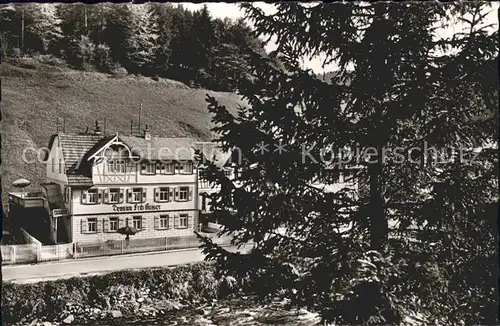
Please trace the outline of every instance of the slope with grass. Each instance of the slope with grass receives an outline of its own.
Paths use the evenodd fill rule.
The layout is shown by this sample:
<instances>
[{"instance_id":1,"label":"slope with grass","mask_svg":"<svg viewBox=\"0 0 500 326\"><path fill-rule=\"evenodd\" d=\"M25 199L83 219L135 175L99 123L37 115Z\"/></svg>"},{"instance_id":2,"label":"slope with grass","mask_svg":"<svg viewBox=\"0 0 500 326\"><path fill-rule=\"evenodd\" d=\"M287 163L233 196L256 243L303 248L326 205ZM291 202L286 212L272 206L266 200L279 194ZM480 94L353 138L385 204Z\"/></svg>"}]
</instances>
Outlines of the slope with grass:
<instances>
[{"instance_id":1,"label":"slope with grass","mask_svg":"<svg viewBox=\"0 0 500 326\"><path fill-rule=\"evenodd\" d=\"M153 135L174 137L179 136L193 137L202 140L211 139L211 117L206 107L205 98L207 93L229 107L234 108L243 103L236 94L217 92L191 88L179 82L165 79L153 80L149 78L132 76L118 77L100 73L76 71L65 67L48 65L33 61L25 61L17 64L1 63L0 68L2 99L1 103L2 115L1 127L2 141L2 160L1 169L3 193L2 200L5 208L7 191L13 191L11 184L17 178L26 178L32 182L32 187L45 179L45 164L32 156L32 152L27 153L26 158L35 160L34 164L22 158L26 148L42 148L48 146L49 136L56 132L58 118L66 120L66 132L84 132L87 126L92 129L96 119L100 120L107 119L107 132L130 134L130 119L138 120L140 103L143 103L141 124L149 126Z\"/></svg>"}]
</instances>

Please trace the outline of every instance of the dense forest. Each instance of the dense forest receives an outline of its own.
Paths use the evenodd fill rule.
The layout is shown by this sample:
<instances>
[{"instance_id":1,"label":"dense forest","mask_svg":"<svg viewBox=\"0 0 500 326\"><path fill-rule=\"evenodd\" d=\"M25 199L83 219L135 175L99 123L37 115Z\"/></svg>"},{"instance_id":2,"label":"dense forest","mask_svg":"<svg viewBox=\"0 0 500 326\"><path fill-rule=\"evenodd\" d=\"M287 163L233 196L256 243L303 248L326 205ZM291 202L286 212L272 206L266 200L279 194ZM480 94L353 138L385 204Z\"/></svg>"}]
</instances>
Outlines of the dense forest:
<instances>
[{"instance_id":1,"label":"dense forest","mask_svg":"<svg viewBox=\"0 0 500 326\"><path fill-rule=\"evenodd\" d=\"M186 9L180 5L176 6L166 3L128 4L49 4L27 3L0 5L0 34L2 42L2 56L9 58L37 54L46 55L63 60L71 66L77 69L116 73L127 73L175 79L196 86L223 91L235 91L240 78L249 72L245 52L250 50L265 54L262 42L252 35L251 30L243 20L215 19L211 17L206 7L194 12Z\"/></svg>"}]
</instances>

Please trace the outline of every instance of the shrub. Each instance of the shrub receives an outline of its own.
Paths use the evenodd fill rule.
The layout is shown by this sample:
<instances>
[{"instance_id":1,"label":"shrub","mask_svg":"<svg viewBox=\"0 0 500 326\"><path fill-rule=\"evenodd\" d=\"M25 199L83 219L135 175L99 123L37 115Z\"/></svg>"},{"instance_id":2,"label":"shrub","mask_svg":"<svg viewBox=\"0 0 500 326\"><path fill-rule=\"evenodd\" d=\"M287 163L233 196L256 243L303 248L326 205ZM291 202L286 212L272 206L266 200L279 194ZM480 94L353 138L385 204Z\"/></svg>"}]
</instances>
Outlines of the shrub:
<instances>
[{"instance_id":1,"label":"shrub","mask_svg":"<svg viewBox=\"0 0 500 326\"><path fill-rule=\"evenodd\" d=\"M114 63L110 72L112 75L113 76L117 78L121 78L125 77L128 73L128 71L120 65L118 63Z\"/></svg>"},{"instance_id":2,"label":"shrub","mask_svg":"<svg viewBox=\"0 0 500 326\"><path fill-rule=\"evenodd\" d=\"M69 42L69 46L65 53L67 62L71 65L79 69L88 69L93 62L95 49L95 45L87 36L83 36L79 39L74 39Z\"/></svg>"},{"instance_id":3,"label":"shrub","mask_svg":"<svg viewBox=\"0 0 500 326\"><path fill-rule=\"evenodd\" d=\"M33 58L40 63L47 64L53 66L64 66L66 65L64 61L60 59L49 54L44 54L46 55L38 55Z\"/></svg>"},{"instance_id":4,"label":"shrub","mask_svg":"<svg viewBox=\"0 0 500 326\"><path fill-rule=\"evenodd\" d=\"M3 318L6 323L18 323L22 318L31 319L44 316L50 319L57 319L61 315L69 313L75 314L75 318L79 318L79 313L85 314L85 308L98 308L103 310L118 309L125 313L133 313L137 306L137 298L146 295L160 303L165 301L187 303L199 302L205 299L212 299L229 295L238 289L236 279L229 277L216 278L213 266L206 263L200 263L168 269L133 271L119 271L108 274L83 278L73 278L54 281L29 284L21 284L3 283L2 296L2 306Z\"/></svg>"},{"instance_id":5,"label":"shrub","mask_svg":"<svg viewBox=\"0 0 500 326\"><path fill-rule=\"evenodd\" d=\"M95 67L99 70L103 72L108 72L112 69L113 63L112 59L111 58L110 49L107 45L103 44L100 44L95 47L94 58L93 62L94 62Z\"/></svg>"}]
</instances>

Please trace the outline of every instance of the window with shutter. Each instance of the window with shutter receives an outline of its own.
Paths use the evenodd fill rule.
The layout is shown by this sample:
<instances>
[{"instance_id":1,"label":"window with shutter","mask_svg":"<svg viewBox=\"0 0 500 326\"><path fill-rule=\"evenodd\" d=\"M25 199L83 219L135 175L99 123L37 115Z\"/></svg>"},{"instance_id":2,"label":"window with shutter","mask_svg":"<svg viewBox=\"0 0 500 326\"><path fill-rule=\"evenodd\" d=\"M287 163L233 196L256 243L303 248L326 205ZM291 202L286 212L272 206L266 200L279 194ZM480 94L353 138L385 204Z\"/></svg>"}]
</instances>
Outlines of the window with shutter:
<instances>
[{"instance_id":1,"label":"window with shutter","mask_svg":"<svg viewBox=\"0 0 500 326\"><path fill-rule=\"evenodd\" d=\"M188 228L192 228L193 226L193 216L189 215L187 221L187 226Z\"/></svg>"},{"instance_id":2,"label":"window with shutter","mask_svg":"<svg viewBox=\"0 0 500 326\"><path fill-rule=\"evenodd\" d=\"M193 172L193 163L191 162L187 162L183 163L183 173L186 174L192 174Z\"/></svg>"},{"instance_id":3,"label":"window with shutter","mask_svg":"<svg viewBox=\"0 0 500 326\"><path fill-rule=\"evenodd\" d=\"M189 195L188 200L191 201L192 199L193 191L193 187L189 187Z\"/></svg>"},{"instance_id":4,"label":"window with shutter","mask_svg":"<svg viewBox=\"0 0 500 326\"><path fill-rule=\"evenodd\" d=\"M175 166L173 162L168 162L170 163L166 163L165 166L164 173L167 174L174 174L175 172Z\"/></svg>"},{"instance_id":5,"label":"window with shutter","mask_svg":"<svg viewBox=\"0 0 500 326\"><path fill-rule=\"evenodd\" d=\"M88 204L97 204L99 200L98 199L98 190L96 189L91 189L86 192L86 198L85 203Z\"/></svg>"},{"instance_id":6,"label":"window with shutter","mask_svg":"<svg viewBox=\"0 0 500 326\"><path fill-rule=\"evenodd\" d=\"M108 203L118 203L119 201L120 188L113 188L112 189L108 189L105 197L105 199L107 194L108 199L107 200Z\"/></svg>"},{"instance_id":7,"label":"window with shutter","mask_svg":"<svg viewBox=\"0 0 500 326\"><path fill-rule=\"evenodd\" d=\"M119 197L120 195L119 203L123 203L124 201L124 189L120 189L120 193Z\"/></svg>"},{"instance_id":8,"label":"window with shutter","mask_svg":"<svg viewBox=\"0 0 500 326\"><path fill-rule=\"evenodd\" d=\"M178 227L178 219L177 215L173 215L174 224L174 228L177 229Z\"/></svg>"},{"instance_id":9,"label":"window with shutter","mask_svg":"<svg viewBox=\"0 0 500 326\"><path fill-rule=\"evenodd\" d=\"M156 191L157 201L160 202L165 202L169 201L169 188L167 187L160 187L162 188L157 188Z\"/></svg>"},{"instance_id":10,"label":"window with shutter","mask_svg":"<svg viewBox=\"0 0 500 326\"><path fill-rule=\"evenodd\" d=\"M145 192L146 190L142 188L133 188L129 190L129 202L132 203L136 203L143 202L143 197L145 200Z\"/></svg>"},{"instance_id":11,"label":"window with shutter","mask_svg":"<svg viewBox=\"0 0 500 326\"><path fill-rule=\"evenodd\" d=\"M103 195L103 191L97 190L98 196L98 201L95 203L101 203L102 201Z\"/></svg>"},{"instance_id":12,"label":"window with shutter","mask_svg":"<svg viewBox=\"0 0 500 326\"><path fill-rule=\"evenodd\" d=\"M168 229L169 227L169 216L167 215L160 215L159 218L159 228L162 229Z\"/></svg>"},{"instance_id":13,"label":"window with shutter","mask_svg":"<svg viewBox=\"0 0 500 326\"><path fill-rule=\"evenodd\" d=\"M154 216L154 229L156 230L160 229L159 222L159 216Z\"/></svg>"},{"instance_id":14,"label":"window with shutter","mask_svg":"<svg viewBox=\"0 0 500 326\"><path fill-rule=\"evenodd\" d=\"M130 203L132 202L132 191L131 189L127 189L127 202Z\"/></svg>"},{"instance_id":15,"label":"window with shutter","mask_svg":"<svg viewBox=\"0 0 500 326\"><path fill-rule=\"evenodd\" d=\"M143 203L146 202L147 196L146 197L147 191L146 187L145 189L144 187L142 190L142 201Z\"/></svg>"},{"instance_id":16,"label":"window with shutter","mask_svg":"<svg viewBox=\"0 0 500 326\"><path fill-rule=\"evenodd\" d=\"M176 197L175 199L174 192L175 188L174 187L170 187L169 190L169 200L173 200L175 201Z\"/></svg>"},{"instance_id":17,"label":"window with shutter","mask_svg":"<svg viewBox=\"0 0 500 326\"><path fill-rule=\"evenodd\" d=\"M86 192L82 190L81 201L82 204L86 204L87 202L87 196Z\"/></svg>"},{"instance_id":18,"label":"window with shutter","mask_svg":"<svg viewBox=\"0 0 500 326\"><path fill-rule=\"evenodd\" d=\"M97 218L87 218L87 233L96 233L97 231Z\"/></svg>"},{"instance_id":19,"label":"window with shutter","mask_svg":"<svg viewBox=\"0 0 500 326\"><path fill-rule=\"evenodd\" d=\"M119 217L118 223L119 221L119 226L117 227L121 228L126 226L126 217L121 217L120 219Z\"/></svg>"},{"instance_id":20,"label":"window with shutter","mask_svg":"<svg viewBox=\"0 0 500 326\"><path fill-rule=\"evenodd\" d=\"M109 217L108 219L109 229L108 227L109 232L116 232L118 230L119 226L119 218L117 217Z\"/></svg>"},{"instance_id":21,"label":"window with shutter","mask_svg":"<svg viewBox=\"0 0 500 326\"><path fill-rule=\"evenodd\" d=\"M174 189L175 193L174 200L177 201L179 201L179 187L175 187L175 191Z\"/></svg>"},{"instance_id":22,"label":"window with shutter","mask_svg":"<svg viewBox=\"0 0 500 326\"><path fill-rule=\"evenodd\" d=\"M184 213L182 214L180 214L179 217L178 227L181 228L186 228L188 227L188 223L189 215Z\"/></svg>"},{"instance_id":23,"label":"window with shutter","mask_svg":"<svg viewBox=\"0 0 500 326\"><path fill-rule=\"evenodd\" d=\"M191 188L183 186L185 187L179 187L178 189L178 193L177 195L178 201L188 201L189 191L190 189Z\"/></svg>"},{"instance_id":24,"label":"window with shutter","mask_svg":"<svg viewBox=\"0 0 500 326\"><path fill-rule=\"evenodd\" d=\"M135 229L140 230L142 229L142 225L143 219L141 216L133 216L132 223L132 227L137 228Z\"/></svg>"}]
</instances>

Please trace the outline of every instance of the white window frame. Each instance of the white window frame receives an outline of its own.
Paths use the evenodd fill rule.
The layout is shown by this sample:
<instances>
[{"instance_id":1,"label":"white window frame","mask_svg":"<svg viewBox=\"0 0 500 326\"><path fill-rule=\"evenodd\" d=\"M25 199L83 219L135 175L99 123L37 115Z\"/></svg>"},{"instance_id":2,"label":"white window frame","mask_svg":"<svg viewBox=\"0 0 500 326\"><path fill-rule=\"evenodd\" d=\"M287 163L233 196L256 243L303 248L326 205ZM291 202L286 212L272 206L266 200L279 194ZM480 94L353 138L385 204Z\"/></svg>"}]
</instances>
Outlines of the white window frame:
<instances>
[{"instance_id":1,"label":"white window frame","mask_svg":"<svg viewBox=\"0 0 500 326\"><path fill-rule=\"evenodd\" d=\"M141 165L141 174L148 175L155 175L156 173L156 163L150 162L142 162ZM151 169L151 171L148 171L148 169ZM145 167L143 170L142 167Z\"/></svg>"},{"instance_id":2,"label":"white window frame","mask_svg":"<svg viewBox=\"0 0 500 326\"><path fill-rule=\"evenodd\" d=\"M158 189L158 201L161 202L168 202L169 200L169 195L170 189L167 187L161 187L159 188ZM162 199L162 195L166 196L166 198L164 199Z\"/></svg>"},{"instance_id":3,"label":"white window frame","mask_svg":"<svg viewBox=\"0 0 500 326\"><path fill-rule=\"evenodd\" d=\"M107 164L108 172L112 174L125 174L125 160L121 159L111 159L113 160L109 160Z\"/></svg>"},{"instance_id":4,"label":"white window frame","mask_svg":"<svg viewBox=\"0 0 500 326\"><path fill-rule=\"evenodd\" d=\"M170 175L175 174L175 164L172 162L164 162L166 163L162 163L164 167L161 171L162 174Z\"/></svg>"},{"instance_id":5,"label":"white window frame","mask_svg":"<svg viewBox=\"0 0 500 326\"><path fill-rule=\"evenodd\" d=\"M193 174L194 170L194 166L192 162L186 162L182 164L183 170L182 168L183 172L181 173L186 174ZM189 170L188 168L189 166Z\"/></svg>"},{"instance_id":6,"label":"white window frame","mask_svg":"<svg viewBox=\"0 0 500 326\"><path fill-rule=\"evenodd\" d=\"M179 214L179 217L178 228L183 229L188 228L189 222L188 223L189 215L190 214ZM185 223L182 222L185 221ZM186 225L183 225L184 224Z\"/></svg>"},{"instance_id":7,"label":"white window frame","mask_svg":"<svg viewBox=\"0 0 500 326\"><path fill-rule=\"evenodd\" d=\"M90 189L92 190L87 190L86 197L86 203L89 204L96 204L98 203L98 199L99 193L97 189ZM95 200L93 201L91 201L91 198L95 198Z\"/></svg>"},{"instance_id":8,"label":"white window frame","mask_svg":"<svg viewBox=\"0 0 500 326\"><path fill-rule=\"evenodd\" d=\"M169 225L169 215L160 215L159 218L159 223L158 227L161 229L168 229ZM163 223L164 222L166 223ZM163 225L164 224L166 225Z\"/></svg>"},{"instance_id":9,"label":"white window frame","mask_svg":"<svg viewBox=\"0 0 500 326\"><path fill-rule=\"evenodd\" d=\"M119 218L117 217L109 217L108 219L109 227L109 231L117 231L119 227ZM114 228L112 228L113 223L114 224L117 226Z\"/></svg>"},{"instance_id":10,"label":"white window frame","mask_svg":"<svg viewBox=\"0 0 500 326\"><path fill-rule=\"evenodd\" d=\"M188 186L181 186L183 187L179 187L179 190L178 201L189 201L189 192L190 190ZM183 199L181 194L184 193L184 189L185 191L185 199Z\"/></svg>"},{"instance_id":11,"label":"white window frame","mask_svg":"<svg viewBox=\"0 0 500 326\"><path fill-rule=\"evenodd\" d=\"M90 233L97 233L97 222L98 224L97 218L87 218L87 222L86 220L87 226L87 232ZM91 227L91 226L93 226L93 231Z\"/></svg>"},{"instance_id":12,"label":"white window frame","mask_svg":"<svg viewBox=\"0 0 500 326\"><path fill-rule=\"evenodd\" d=\"M133 216L132 219L132 226L138 230L142 230L143 228L143 223L142 216ZM136 222L138 222L139 227L136 226Z\"/></svg>"},{"instance_id":13,"label":"white window frame","mask_svg":"<svg viewBox=\"0 0 500 326\"><path fill-rule=\"evenodd\" d=\"M131 188L131 202L134 203L138 203L142 202L142 198L143 190L142 188ZM137 193L140 194L138 196L138 197L140 199L136 200L137 196L136 198ZM136 190L140 190L137 192L136 192Z\"/></svg>"},{"instance_id":14,"label":"white window frame","mask_svg":"<svg viewBox=\"0 0 500 326\"><path fill-rule=\"evenodd\" d=\"M111 188L109 189L108 198L108 203L110 203L114 204L119 203L120 199L120 188ZM116 202L112 200L113 194L116 194ZM116 190L116 193L115 192Z\"/></svg>"}]
</instances>

